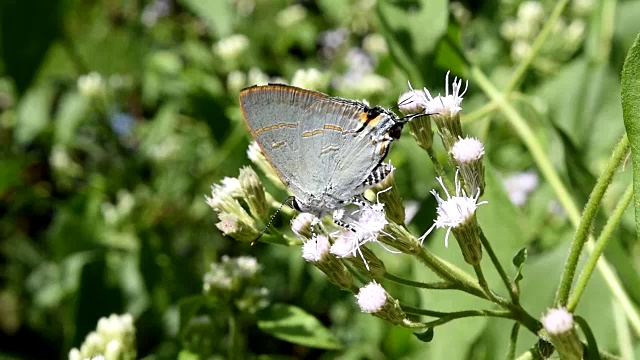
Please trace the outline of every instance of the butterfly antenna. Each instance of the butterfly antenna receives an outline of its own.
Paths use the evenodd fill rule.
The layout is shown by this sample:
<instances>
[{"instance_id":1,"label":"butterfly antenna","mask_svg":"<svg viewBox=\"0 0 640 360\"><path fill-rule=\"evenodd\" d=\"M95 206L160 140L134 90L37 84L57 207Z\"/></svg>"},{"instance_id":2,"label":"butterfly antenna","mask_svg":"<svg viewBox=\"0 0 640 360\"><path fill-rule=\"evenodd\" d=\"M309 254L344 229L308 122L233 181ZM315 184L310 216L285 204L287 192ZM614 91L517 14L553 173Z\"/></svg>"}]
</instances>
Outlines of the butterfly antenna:
<instances>
[{"instance_id":1,"label":"butterfly antenna","mask_svg":"<svg viewBox=\"0 0 640 360\"><path fill-rule=\"evenodd\" d=\"M285 205L291 206L292 202L295 198L296 197L290 196L283 202L281 204L278 208L271 216L267 224L266 225L256 238L251 242L251 246L252 246L261 238L271 225L277 215Z\"/></svg>"}]
</instances>

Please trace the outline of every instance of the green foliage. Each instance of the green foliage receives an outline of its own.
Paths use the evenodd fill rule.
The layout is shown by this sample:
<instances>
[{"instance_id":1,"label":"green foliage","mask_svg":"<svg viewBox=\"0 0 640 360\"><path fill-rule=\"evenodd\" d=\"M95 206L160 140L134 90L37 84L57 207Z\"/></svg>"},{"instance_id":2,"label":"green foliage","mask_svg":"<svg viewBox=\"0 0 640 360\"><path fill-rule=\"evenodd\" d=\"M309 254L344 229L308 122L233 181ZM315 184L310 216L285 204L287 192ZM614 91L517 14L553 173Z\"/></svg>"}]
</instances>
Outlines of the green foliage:
<instances>
[{"instance_id":1,"label":"green foliage","mask_svg":"<svg viewBox=\"0 0 640 360\"><path fill-rule=\"evenodd\" d=\"M298 307L284 304L275 304L259 314L257 325L263 331L275 337L292 343L315 348L328 349L340 349L342 346L332 333L327 329L313 316Z\"/></svg>"},{"instance_id":2,"label":"green foliage","mask_svg":"<svg viewBox=\"0 0 640 360\"><path fill-rule=\"evenodd\" d=\"M634 174L634 201L636 217L636 231L640 231L640 153L638 150L640 146L640 35L638 35L627 56L624 65L622 73L622 83L621 88L623 115L625 125L631 145L632 150Z\"/></svg>"},{"instance_id":3,"label":"green foliage","mask_svg":"<svg viewBox=\"0 0 640 360\"><path fill-rule=\"evenodd\" d=\"M154 359L250 358L267 359L291 358L356 359L412 358L501 359L511 345L518 356L539 341L524 325L514 337L511 319L480 317L457 320L426 329L392 327L379 318L361 313L351 292L338 289L323 274L301 258L300 241L291 230L290 219L296 214L284 207L259 243L239 242L217 230L220 220L204 198L224 177L237 177L240 167L252 164L246 153L251 138L238 105L238 91L255 83L284 82L391 108L410 82L417 89L427 86L433 95L445 93L444 74L470 80L461 115L464 133L480 138L485 145L486 204L478 208L478 222L518 293L523 309L535 318L552 305L575 228L566 208L560 208L554 188L539 170L539 164L497 104L492 104L470 69L482 70L499 91L508 83L545 21L513 34L508 25L522 20L521 1L481 3L416 0L341 1L193 0L107 1L51 0L29 1L9 0L0 2L0 358L66 358L71 348L80 348L101 317L129 312L134 319L137 356ZM571 0L559 24L505 99L524 119L579 209L584 205L625 129L631 143L633 166L619 169L602 203L591 234L598 235L629 182L635 184L635 217L627 210L604 254L636 312L640 303L640 246L637 235L640 222L640 39L637 34L638 1L590 3ZM404 130L402 138L394 143L388 157L396 168L395 185L407 208L406 230L419 237L434 223L436 202L429 191L439 187L429 157ZM624 326L609 313L614 300L608 279L595 272L575 313L590 350L623 353L616 329ZM421 289L377 278L400 304L444 313L491 308L492 303L460 291ZM224 254L233 259L252 255L260 265L259 274L234 284L232 289L205 290L215 279L211 265L224 263ZM428 283L441 280L413 257L370 246L391 275ZM424 248L474 277L454 241L445 249L443 228L425 239ZM270 216L289 194L262 167L258 172L266 192ZM486 251L481 262L487 280L497 295L510 298ZM506 179L525 170L534 176L536 184L528 190L514 188ZM433 150L451 179L455 170L436 135ZM549 16L556 3L540 1L543 16ZM432 321L433 317L409 314L411 322ZM356 285L367 283L371 274L357 273ZM632 337L626 353L638 351L637 336ZM237 205L250 212L244 201Z\"/></svg>"}]
</instances>

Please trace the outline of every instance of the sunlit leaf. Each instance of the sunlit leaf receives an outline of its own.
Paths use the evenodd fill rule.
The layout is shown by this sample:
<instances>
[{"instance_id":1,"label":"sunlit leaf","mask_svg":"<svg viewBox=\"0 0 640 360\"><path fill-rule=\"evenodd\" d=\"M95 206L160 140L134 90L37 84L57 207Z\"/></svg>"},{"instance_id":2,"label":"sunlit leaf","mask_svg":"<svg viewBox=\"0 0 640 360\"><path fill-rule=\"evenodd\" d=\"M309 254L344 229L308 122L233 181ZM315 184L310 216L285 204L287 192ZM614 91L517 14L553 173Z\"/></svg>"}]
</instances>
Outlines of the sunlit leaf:
<instances>
[{"instance_id":1,"label":"sunlit leaf","mask_svg":"<svg viewBox=\"0 0 640 360\"><path fill-rule=\"evenodd\" d=\"M293 343L306 346L325 349L338 349L342 346L332 333L319 321L314 317L303 310L295 306L283 304L275 304L259 314L258 326L261 330L277 338Z\"/></svg>"}]
</instances>

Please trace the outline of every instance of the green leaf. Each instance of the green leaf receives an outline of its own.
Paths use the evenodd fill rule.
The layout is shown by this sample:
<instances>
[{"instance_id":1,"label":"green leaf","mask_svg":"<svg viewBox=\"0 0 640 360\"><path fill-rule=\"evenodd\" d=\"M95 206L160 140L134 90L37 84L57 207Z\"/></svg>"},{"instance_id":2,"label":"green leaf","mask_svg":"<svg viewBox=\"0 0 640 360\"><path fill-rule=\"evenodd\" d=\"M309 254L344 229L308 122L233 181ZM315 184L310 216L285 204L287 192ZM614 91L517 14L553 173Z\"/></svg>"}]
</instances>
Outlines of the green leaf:
<instances>
[{"instance_id":1,"label":"green leaf","mask_svg":"<svg viewBox=\"0 0 640 360\"><path fill-rule=\"evenodd\" d=\"M54 92L52 87L46 86L41 86L29 90L23 98L18 107L18 120L16 126L14 135L16 140L19 144L28 144L46 128L50 118L50 111L54 98Z\"/></svg>"},{"instance_id":2,"label":"green leaf","mask_svg":"<svg viewBox=\"0 0 640 360\"><path fill-rule=\"evenodd\" d=\"M626 57L622 72L621 89L623 116L632 151L634 180L634 199L636 226L636 231L640 234L640 33L633 44Z\"/></svg>"},{"instance_id":3,"label":"green leaf","mask_svg":"<svg viewBox=\"0 0 640 360\"><path fill-rule=\"evenodd\" d=\"M179 324L180 331L184 330L190 319L198 313L200 309L208 304L208 297L202 295L189 296L191 297L182 298L179 302L179 310L180 326Z\"/></svg>"},{"instance_id":4,"label":"green leaf","mask_svg":"<svg viewBox=\"0 0 640 360\"><path fill-rule=\"evenodd\" d=\"M3 1L0 5L0 51L0 57L6 67L6 71L14 80L18 91L22 93L28 88L36 74L49 48L59 35L61 31L64 12L64 1L56 0L26 1L13 0L15 1Z\"/></svg>"},{"instance_id":5,"label":"green leaf","mask_svg":"<svg viewBox=\"0 0 640 360\"><path fill-rule=\"evenodd\" d=\"M201 357L197 354L185 349L182 349L178 355L178 360L199 360Z\"/></svg>"},{"instance_id":6,"label":"green leaf","mask_svg":"<svg viewBox=\"0 0 640 360\"><path fill-rule=\"evenodd\" d=\"M432 341L434 337L434 332L433 328L430 328L425 331L426 332L420 333L414 333L414 334L420 341L425 342L427 343Z\"/></svg>"},{"instance_id":7,"label":"green leaf","mask_svg":"<svg viewBox=\"0 0 640 360\"><path fill-rule=\"evenodd\" d=\"M216 34L220 38L226 37L232 34L234 14L230 1L213 1L191 0L182 0L183 5L195 13L199 17L206 21L209 26Z\"/></svg>"},{"instance_id":8,"label":"green leaf","mask_svg":"<svg viewBox=\"0 0 640 360\"><path fill-rule=\"evenodd\" d=\"M455 23L449 23L446 37L442 38L438 45L436 53L435 63L439 68L451 70L449 71L460 76L466 77L465 74L467 66L467 61L464 57L464 54L459 50L463 48L461 38L461 30L459 24Z\"/></svg>"},{"instance_id":9,"label":"green leaf","mask_svg":"<svg viewBox=\"0 0 640 360\"><path fill-rule=\"evenodd\" d=\"M574 320L580 327L587 341L587 346L586 353L584 358L588 360L600 360L600 356L596 340L594 335L589 326L587 322L583 317L574 315Z\"/></svg>"},{"instance_id":10,"label":"green leaf","mask_svg":"<svg viewBox=\"0 0 640 360\"><path fill-rule=\"evenodd\" d=\"M528 251L526 247L520 250L514 257L512 261L514 265L517 269L516 275L514 281L516 285L517 287L519 283L519 281L523 279L522 270L524 264L528 256Z\"/></svg>"},{"instance_id":11,"label":"green leaf","mask_svg":"<svg viewBox=\"0 0 640 360\"><path fill-rule=\"evenodd\" d=\"M512 261L513 265L517 268L520 269L526 260L528 253L527 248L522 248L514 257Z\"/></svg>"},{"instance_id":12,"label":"green leaf","mask_svg":"<svg viewBox=\"0 0 640 360\"><path fill-rule=\"evenodd\" d=\"M59 109L56 117L54 133L55 144L68 145L72 144L77 128L85 117L89 109L89 103L87 98L76 92L65 94L60 103L60 109Z\"/></svg>"},{"instance_id":13,"label":"green leaf","mask_svg":"<svg viewBox=\"0 0 640 360\"><path fill-rule=\"evenodd\" d=\"M399 66L403 68L411 79L416 82L424 83L424 78L421 74L431 63L431 56L434 52L441 38L446 34L448 23L448 1L440 0L408 0L400 1L387 0L378 2L377 13L381 31L389 44L390 51Z\"/></svg>"},{"instance_id":14,"label":"green leaf","mask_svg":"<svg viewBox=\"0 0 640 360\"><path fill-rule=\"evenodd\" d=\"M281 304L275 304L258 314L258 327L263 331L277 338L293 343L310 347L326 349L340 349L342 346L330 331L317 319L300 308L291 305Z\"/></svg>"}]
</instances>

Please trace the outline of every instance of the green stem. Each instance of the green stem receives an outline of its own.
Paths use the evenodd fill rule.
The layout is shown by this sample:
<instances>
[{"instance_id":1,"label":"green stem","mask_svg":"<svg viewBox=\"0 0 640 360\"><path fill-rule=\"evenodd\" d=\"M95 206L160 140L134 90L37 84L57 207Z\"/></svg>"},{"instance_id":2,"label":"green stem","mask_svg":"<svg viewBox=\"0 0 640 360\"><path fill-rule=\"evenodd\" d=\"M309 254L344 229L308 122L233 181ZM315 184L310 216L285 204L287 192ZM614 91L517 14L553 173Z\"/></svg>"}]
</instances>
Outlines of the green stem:
<instances>
[{"instance_id":1,"label":"green stem","mask_svg":"<svg viewBox=\"0 0 640 360\"><path fill-rule=\"evenodd\" d=\"M553 28L555 27L558 20L569 2L569 0L559 0L556 4L544 26L532 44L531 49L525 58L519 63L506 87L501 91L506 94L512 91L520 82L533 60L537 55L547 40Z\"/></svg>"},{"instance_id":2,"label":"green stem","mask_svg":"<svg viewBox=\"0 0 640 360\"><path fill-rule=\"evenodd\" d=\"M456 319L468 317L481 317L479 316L491 317L506 318L513 319L511 311L474 310L468 310L456 312L441 312L418 308L409 305L401 304L401 307L404 312L414 314L440 318L441 319L425 323L430 327L437 326ZM437 322L443 320L446 321L439 323Z\"/></svg>"},{"instance_id":3,"label":"green stem","mask_svg":"<svg viewBox=\"0 0 640 360\"><path fill-rule=\"evenodd\" d=\"M613 315L616 332L616 336L618 347L622 359L632 359L636 358L634 354L634 347L633 340L624 311L616 299L611 299Z\"/></svg>"},{"instance_id":4,"label":"green stem","mask_svg":"<svg viewBox=\"0 0 640 360\"><path fill-rule=\"evenodd\" d=\"M494 102L490 102L473 111L468 114L461 117L461 122L464 124L480 119L488 115L493 112L497 109L497 104L493 103Z\"/></svg>"},{"instance_id":5,"label":"green stem","mask_svg":"<svg viewBox=\"0 0 640 360\"><path fill-rule=\"evenodd\" d=\"M432 163L434 167L436 174L442 179L445 186L450 193L455 193L455 188L446 175L446 172L443 165L439 161L435 152L432 147L426 150Z\"/></svg>"},{"instance_id":6,"label":"green stem","mask_svg":"<svg viewBox=\"0 0 640 360\"><path fill-rule=\"evenodd\" d=\"M558 290L556 295L555 304L558 306L566 306L574 276L583 247L589 236L590 230L602 199L618 167L620 162L627 153L629 144L627 136L625 134L616 147L613 155L606 168L597 181L593 189L586 205L575 234L564 269ZM598 256L595 261L600 257Z\"/></svg>"},{"instance_id":7,"label":"green stem","mask_svg":"<svg viewBox=\"0 0 640 360\"><path fill-rule=\"evenodd\" d=\"M517 345L517 341L520 327L520 324L516 322L513 326L511 332L509 345L506 357L507 360L511 360L515 359L515 353Z\"/></svg>"},{"instance_id":8,"label":"green stem","mask_svg":"<svg viewBox=\"0 0 640 360\"><path fill-rule=\"evenodd\" d=\"M461 318L472 317L487 316L492 317L496 317L512 319L510 312L506 311L498 312L499 311L494 311L478 310L480 311L472 310L467 311L462 311L454 315L446 317L440 318L440 319L425 323L425 327L434 327L445 324L453 320Z\"/></svg>"},{"instance_id":9,"label":"green stem","mask_svg":"<svg viewBox=\"0 0 640 360\"><path fill-rule=\"evenodd\" d=\"M489 287L480 265L481 264L475 264L477 265L473 265L474 271L475 271L478 282L478 283L485 294L487 298L497 303L499 302Z\"/></svg>"},{"instance_id":10,"label":"green stem","mask_svg":"<svg viewBox=\"0 0 640 360\"><path fill-rule=\"evenodd\" d=\"M415 255L418 260L430 269L437 275L443 279L460 286L462 290L485 299L490 300L485 294L483 290L479 287L470 275L462 270L452 265L446 263L423 248L421 248L419 252Z\"/></svg>"},{"instance_id":11,"label":"green stem","mask_svg":"<svg viewBox=\"0 0 640 360\"><path fill-rule=\"evenodd\" d=\"M481 242L488 254L494 266L498 272L510 296L511 300L514 304L519 304L519 297L515 289L515 285L511 282L493 249L490 243L482 230L480 233L480 238Z\"/></svg>"},{"instance_id":12,"label":"green stem","mask_svg":"<svg viewBox=\"0 0 640 360\"><path fill-rule=\"evenodd\" d=\"M530 152L539 169L557 196L559 201L567 211L570 217L574 209L580 214L575 205L571 196L563 184L554 168L545 151L526 121L505 98L478 67L472 65L471 73L478 84L488 97L496 103Z\"/></svg>"},{"instance_id":13,"label":"green stem","mask_svg":"<svg viewBox=\"0 0 640 360\"><path fill-rule=\"evenodd\" d=\"M238 344L239 338L239 332L238 325L236 317L235 310L232 309L230 313L228 321L229 331L228 357L231 360L240 358L240 354L238 352L239 348Z\"/></svg>"},{"instance_id":14,"label":"green stem","mask_svg":"<svg viewBox=\"0 0 640 360\"><path fill-rule=\"evenodd\" d=\"M426 283L410 280L404 278L398 277L387 272L384 274L383 278L396 283L407 286L418 288L439 290L440 289L460 289L459 286L447 281Z\"/></svg>"},{"instance_id":15,"label":"green stem","mask_svg":"<svg viewBox=\"0 0 640 360\"><path fill-rule=\"evenodd\" d=\"M567 309L571 312L575 310L600 257L607 245L614 231L617 227L625 211L629 205L633 196L633 186L629 185L622 198L607 221L604 227L588 260L579 277L575 288L568 301Z\"/></svg>"}]
</instances>

